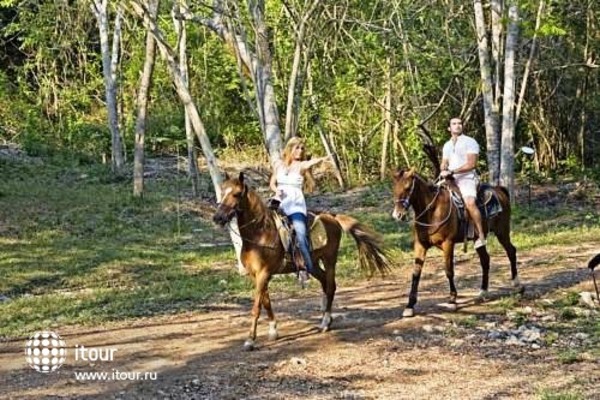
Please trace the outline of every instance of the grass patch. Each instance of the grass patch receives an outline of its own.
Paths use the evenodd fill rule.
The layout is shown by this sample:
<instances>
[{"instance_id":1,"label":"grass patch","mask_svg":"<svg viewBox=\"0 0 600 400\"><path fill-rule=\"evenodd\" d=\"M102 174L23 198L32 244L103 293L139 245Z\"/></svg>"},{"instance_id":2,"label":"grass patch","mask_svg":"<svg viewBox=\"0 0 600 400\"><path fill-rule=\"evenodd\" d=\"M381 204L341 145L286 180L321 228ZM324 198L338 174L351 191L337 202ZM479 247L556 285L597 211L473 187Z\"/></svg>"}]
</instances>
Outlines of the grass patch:
<instances>
[{"instance_id":1,"label":"grass patch","mask_svg":"<svg viewBox=\"0 0 600 400\"><path fill-rule=\"evenodd\" d=\"M498 301L494 302L492 307L496 310L504 312L511 310L519 306L519 296L515 295L507 297L504 297L499 299Z\"/></svg>"},{"instance_id":2,"label":"grass patch","mask_svg":"<svg viewBox=\"0 0 600 400\"><path fill-rule=\"evenodd\" d=\"M569 349L561 351L558 354L558 361L563 364L571 364L577 362L579 358L579 351L572 349Z\"/></svg>"},{"instance_id":3,"label":"grass patch","mask_svg":"<svg viewBox=\"0 0 600 400\"><path fill-rule=\"evenodd\" d=\"M458 325L464 328L473 329L477 327L478 323L478 319L476 316L472 315L465 318L463 318L456 320L457 325Z\"/></svg>"},{"instance_id":4,"label":"grass patch","mask_svg":"<svg viewBox=\"0 0 600 400\"><path fill-rule=\"evenodd\" d=\"M567 392L557 392L553 389L544 389L540 391L537 397L540 400L585 400L584 396L577 392L565 391Z\"/></svg>"}]
</instances>

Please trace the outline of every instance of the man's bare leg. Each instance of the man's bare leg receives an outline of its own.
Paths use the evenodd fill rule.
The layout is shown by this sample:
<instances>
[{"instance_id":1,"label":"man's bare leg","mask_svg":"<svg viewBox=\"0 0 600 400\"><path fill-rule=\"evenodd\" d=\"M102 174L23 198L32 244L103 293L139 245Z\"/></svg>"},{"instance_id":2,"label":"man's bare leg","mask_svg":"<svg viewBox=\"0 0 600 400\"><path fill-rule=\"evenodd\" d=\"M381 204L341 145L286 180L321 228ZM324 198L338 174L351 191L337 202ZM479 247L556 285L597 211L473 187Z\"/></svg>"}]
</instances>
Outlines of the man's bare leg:
<instances>
[{"instance_id":1,"label":"man's bare leg","mask_svg":"<svg viewBox=\"0 0 600 400\"><path fill-rule=\"evenodd\" d=\"M475 198L471 197L464 198L466 207L468 211L469 215L475 226L478 236L478 238L475 242L475 249L482 247L486 245L486 238L482 226L482 217L480 212L476 204Z\"/></svg>"}]
</instances>

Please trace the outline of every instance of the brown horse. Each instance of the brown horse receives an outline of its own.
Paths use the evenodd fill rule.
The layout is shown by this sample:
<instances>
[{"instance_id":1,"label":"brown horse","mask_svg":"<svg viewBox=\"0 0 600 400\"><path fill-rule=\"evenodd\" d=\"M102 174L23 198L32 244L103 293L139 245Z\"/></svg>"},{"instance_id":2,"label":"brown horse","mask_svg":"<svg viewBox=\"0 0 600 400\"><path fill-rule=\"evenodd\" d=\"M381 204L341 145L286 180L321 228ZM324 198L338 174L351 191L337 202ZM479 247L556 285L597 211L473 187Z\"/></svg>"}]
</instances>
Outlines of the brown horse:
<instances>
[{"instance_id":1,"label":"brown horse","mask_svg":"<svg viewBox=\"0 0 600 400\"><path fill-rule=\"evenodd\" d=\"M225 226L236 215L242 241L241 260L255 286L254 303L251 314L251 325L249 337L244 344L245 349L250 350L254 348L256 337L257 324L262 305L266 310L270 322L269 339L274 341L278 337L275 317L272 310L268 287L272 275L295 272L293 265L286 261L286 252L280 239L274 218L274 211L269 210L257 193L252 190L244 181L244 176L241 172L238 179L227 179L222 185L222 198L213 219L218 225ZM320 327L321 331L327 331L331 324L331 309L336 289L335 270L342 233L347 231L355 240L358 247L360 266L372 274L376 271L383 273L388 269L388 261L381 244L380 238L356 220L348 216L320 213L319 217L324 224L327 240L324 246L312 252L313 269L312 274L321 284L323 292L324 313ZM319 266L318 260L323 262L324 270Z\"/></svg>"},{"instance_id":2,"label":"brown horse","mask_svg":"<svg viewBox=\"0 0 600 400\"><path fill-rule=\"evenodd\" d=\"M451 200L451 194L448 185L434 185L429 183L413 169L408 171L400 170L393 175L393 193L395 206L392 217L399 220L404 219L410 206L414 211L414 247L415 261L412 277L412 281L407 308L403 311L403 316L411 318L414 314L414 307L417 301L417 295L421 272L428 249L435 246L443 251L446 275L450 286L450 303L455 309L457 293L454 281L454 244L463 240L464 232L459 228L460 224L458 210ZM493 232L504 249L510 261L512 282L514 287L521 291L525 290L519 283L517 267L516 250L510 239L510 201L508 192L504 187L498 186L493 188L502 208L501 212L488 219L483 216L483 229L487 232ZM481 264L482 274L480 297L484 298L488 291L490 258L485 246L477 249Z\"/></svg>"}]
</instances>

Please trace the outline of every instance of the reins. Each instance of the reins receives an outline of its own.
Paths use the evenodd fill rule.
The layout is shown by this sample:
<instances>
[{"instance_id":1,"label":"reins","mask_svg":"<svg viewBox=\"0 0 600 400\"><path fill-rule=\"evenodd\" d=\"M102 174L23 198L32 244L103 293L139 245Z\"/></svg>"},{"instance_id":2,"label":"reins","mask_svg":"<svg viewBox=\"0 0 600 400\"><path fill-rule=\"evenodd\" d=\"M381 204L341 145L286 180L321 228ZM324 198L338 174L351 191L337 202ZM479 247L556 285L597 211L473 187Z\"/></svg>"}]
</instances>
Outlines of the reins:
<instances>
[{"instance_id":1,"label":"reins","mask_svg":"<svg viewBox=\"0 0 600 400\"><path fill-rule=\"evenodd\" d=\"M427 213L432 207L437 200L440 193L439 187L434 197L420 214L414 218L414 223L419 226L426 227L440 227L446 224L449 220L452 214L452 209L453 205L452 201L449 201L448 214L442 221L434 223L430 223L420 222L419 219ZM410 203L410 197L412 196L415 186L415 180L420 179L423 183L427 184L427 182L423 181L419 176L415 174L413 178L412 186L410 192L408 196L402 199L395 201L401 203L407 208L405 204L412 206Z\"/></svg>"}]
</instances>

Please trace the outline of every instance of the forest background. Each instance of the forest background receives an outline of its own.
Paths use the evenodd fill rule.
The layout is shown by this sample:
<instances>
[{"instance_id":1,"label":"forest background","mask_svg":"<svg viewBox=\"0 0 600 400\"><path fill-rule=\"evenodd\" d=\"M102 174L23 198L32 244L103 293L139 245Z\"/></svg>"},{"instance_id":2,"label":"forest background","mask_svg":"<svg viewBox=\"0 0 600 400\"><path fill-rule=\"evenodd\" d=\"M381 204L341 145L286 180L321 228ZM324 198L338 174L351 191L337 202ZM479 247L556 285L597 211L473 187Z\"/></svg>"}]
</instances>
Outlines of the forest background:
<instances>
[{"instance_id":1,"label":"forest background","mask_svg":"<svg viewBox=\"0 0 600 400\"><path fill-rule=\"evenodd\" d=\"M126 162L136 159L137 195L143 193L143 151L153 155L181 153L188 156L190 178L196 182L195 152L202 151L210 170L221 154L276 155L285 139L298 134L306 138L315 154L336 153L337 185L354 186L385 176L391 168L408 165L431 171L424 144L438 150L447 138L448 117L462 116L468 134L476 137L485 153L479 160L489 180L512 186L515 169L532 177L557 176L566 173L592 176L599 166L598 151L600 130L597 51L600 46L598 24L599 8L594 0L558 1L341 1L161 1L28 1L4 0L0 2L0 135L5 141L16 142L30 155L69 157L83 163L112 162L113 172L120 173ZM517 149L525 145L536 149L533 158L524 157ZM219 184L220 173L213 171L213 183Z\"/></svg>"}]
</instances>

